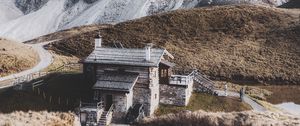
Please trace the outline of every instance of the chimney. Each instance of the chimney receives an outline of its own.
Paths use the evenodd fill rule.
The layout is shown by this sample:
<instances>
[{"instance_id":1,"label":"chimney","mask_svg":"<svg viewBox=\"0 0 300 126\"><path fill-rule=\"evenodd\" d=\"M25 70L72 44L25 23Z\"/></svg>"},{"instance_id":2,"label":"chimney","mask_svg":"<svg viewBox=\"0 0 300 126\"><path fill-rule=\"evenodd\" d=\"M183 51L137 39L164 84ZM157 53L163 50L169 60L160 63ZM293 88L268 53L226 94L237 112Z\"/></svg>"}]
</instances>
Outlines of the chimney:
<instances>
[{"instance_id":1,"label":"chimney","mask_svg":"<svg viewBox=\"0 0 300 126\"><path fill-rule=\"evenodd\" d=\"M148 43L145 48L145 57L146 61L150 61L151 59L151 51L152 43Z\"/></svg>"},{"instance_id":2,"label":"chimney","mask_svg":"<svg viewBox=\"0 0 300 126\"><path fill-rule=\"evenodd\" d=\"M99 34L99 38L96 38L95 41L95 49L100 48L101 48L102 44L101 46L102 42L102 38Z\"/></svg>"}]
</instances>

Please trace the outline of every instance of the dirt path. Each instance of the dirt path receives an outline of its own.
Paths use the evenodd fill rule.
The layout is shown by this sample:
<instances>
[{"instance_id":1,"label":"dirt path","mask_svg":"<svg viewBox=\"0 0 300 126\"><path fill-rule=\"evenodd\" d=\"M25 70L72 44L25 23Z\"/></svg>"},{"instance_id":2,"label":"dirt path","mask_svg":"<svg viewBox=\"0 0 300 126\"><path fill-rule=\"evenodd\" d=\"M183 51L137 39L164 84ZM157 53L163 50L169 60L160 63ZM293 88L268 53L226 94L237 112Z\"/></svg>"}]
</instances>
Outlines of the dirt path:
<instances>
[{"instance_id":1,"label":"dirt path","mask_svg":"<svg viewBox=\"0 0 300 126\"><path fill-rule=\"evenodd\" d=\"M38 64L32 68L18 73L13 74L3 77L0 78L0 89L2 88L6 88L12 86L12 84L10 83L6 83L4 82L9 82L9 80L13 80L12 79L24 76L29 75L33 73L38 72L48 67L53 61L53 57L43 46L47 44L52 42L51 41L49 42L40 43L31 45L34 50L38 53L39 57L40 60Z\"/></svg>"},{"instance_id":2,"label":"dirt path","mask_svg":"<svg viewBox=\"0 0 300 126\"><path fill-rule=\"evenodd\" d=\"M251 99L250 100L249 96L245 95L244 100L244 102L250 105L254 111L260 112L264 112L268 110L262 106ZM229 91L228 90L227 95L233 97L238 97L238 98L240 97L239 93ZM225 91L217 90L216 91L219 97L220 96L225 96Z\"/></svg>"}]
</instances>

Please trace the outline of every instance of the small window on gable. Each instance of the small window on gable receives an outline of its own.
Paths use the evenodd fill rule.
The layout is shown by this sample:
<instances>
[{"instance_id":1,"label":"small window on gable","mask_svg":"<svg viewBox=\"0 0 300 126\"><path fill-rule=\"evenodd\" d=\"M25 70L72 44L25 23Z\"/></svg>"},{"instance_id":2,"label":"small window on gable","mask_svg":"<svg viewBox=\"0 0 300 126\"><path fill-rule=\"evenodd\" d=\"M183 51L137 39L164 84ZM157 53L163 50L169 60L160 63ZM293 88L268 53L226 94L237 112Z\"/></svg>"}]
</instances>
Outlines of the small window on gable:
<instances>
[{"instance_id":1,"label":"small window on gable","mask_svg":"<svg viewBox=\"0 0 300 126\"><path fill-rule=\"evenodd\" d=\"M163 74L162 72L163 77L167 77L167 69L163 69Z\"/></svg>"},{"instance_id":2,"label":"small window on gable","mask_svg":"<svg viewBox=\"0 0 300 126\"><path fill-rule=\"evenodd\" d=\"M167 73L168 75L168 70L166 69L161 69L161 77L167 77L168 76Z\"/></svg>"}]
</instances>

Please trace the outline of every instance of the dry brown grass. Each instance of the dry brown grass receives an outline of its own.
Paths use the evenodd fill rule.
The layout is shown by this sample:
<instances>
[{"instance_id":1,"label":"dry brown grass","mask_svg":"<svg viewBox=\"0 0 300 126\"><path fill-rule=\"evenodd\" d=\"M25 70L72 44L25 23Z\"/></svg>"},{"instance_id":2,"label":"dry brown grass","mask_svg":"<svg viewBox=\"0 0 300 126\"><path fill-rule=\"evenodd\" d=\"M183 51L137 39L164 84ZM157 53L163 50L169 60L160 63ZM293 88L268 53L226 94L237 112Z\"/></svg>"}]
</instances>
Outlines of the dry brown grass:
<instances>
[{"instance_id":1,"label":"dry brown grass","mask_svg":"<svg viewBox=\"0 0 300 126\"><path fill-rule=\"evenodd\" d=\"M201 70L206 74L216 79L239 81L255 83L290 84L300 84L300 51L300 35L299 16L290 13L289 10L285 11L273 8L257 6L221 6L219 7L210 7L187 10L179 10L162 14L151 16L106 27L76 35L61 40L55 43L51 44L50 48L58 53L68 55L74 55L78 57L85 57L93 50L94 40L100 30L104 40L104 45L110 46L112 41L121 41L124 46L129 47L142 47L147 43L154 43L156 46L168 49L175 57L174 61L177 65L177 69L184 69L197 68Z\"/></svg>"},{"instance_id":2,"label":"dry brown grass","mask_svg":"<svg viewBox=\"0 0 300 126\"><path fill-rule=\"evenodd\" d=\"M296 126L300 125L300 118L298 117L282 114L278 113L268 112L261 113L249 111L247 112L238 112L226 113L222 112L214 113L208 112L199 111L191 113L192 112L165 115L159 117L149 118L138 124L138 125L145 126L255 126L275 126L273 125L282 126Z\"/></svg>"},{"instance_id":3,"label":"dry brown grass","mask_svg":"<svg viewBox=\"0 0 300 126\"><path fill-rule=\"evenodd\" d=\"M32 67L37 64L38 58L38 56L32 48L21 43L18 43L4 39L1 39L0 37L0 77L3 76L14 73L19 72L23 70L28 69Z\"/></svg>"},{"instance_id":4,"label":"dry brown grass","mask_svg":"<svg viewBox=\"0 0 300 126\"><path fill-rule=\"evenodd\" d=\"M75 121L75 115L72 113L68 112L64 113L56 112L50 112L44 111L40 112L28 111L30 112L25 112L17 111L19 112L15 112L7 114L1 114L0 112L0 125L3 126L47 126L73 126Z\"/></svg>"},{"instance_id":5,"label":"dry brown grass","mask_svg":"<svg viewBox=\"0 0 300 126\"><path fill-rule=\"evenodd\" d=\"M168 105L160 105L159 109L154 113L157 115L163 115L171 113L176 113L184 111L196 111L201 110L213 112L217 112L221 111L225 112L242 111L251 110L252 108L248 105L242 102L237 98L227 97L223 97L213 96L209 94L199 93L194 93L191 98L189 103L188 106L183 107Z\"/></svg>"},{"instance_id":6,"label":"dry brown grass","mask_svg":"<svg viewBox=\"0 0 300 126\"><path fill-rule=\"evenodd\" d=\"M52 64L45 69L44 71L50 71L62 66L62 65L72 63L77 63L79 62L79 58L78 58L74 56L70 56L60 55L52 51L50 51L51 55L52 55L54 60Z\"/></svg>"},{"instance_id":7,"label":"dry brown grass","mask_svg":"<svg viewBox=\"0 0 300 126\"><path fill-rule=\"evenodd\" d=\"M271 8L251 6L222 6L216 7L201 8L189 10L181 10L147 17L140 19L119 24L105 28L100 29L104 40L104 45L108 45L113 41L120 41L127 47L142 47L147 43L151 42L157 46L167 48L170 52L174 54L177 67L182 68L197 68L201 70L206 74L217 79L229 79L237 81L244 81L264 83L280 83L299 84L300 80L300 65L300 48L299 44L300 36L300 25L295 22L295 17L286 12ZM71 38L64 39L51 45L51 49L59 53L81 57L87 56L93 49L93 39L98 35L98 30L87 32Z\"/></svg>"},{"instance_id":8,"label":"dry brown grass","mask_svg":"<svg viewBox=\"0 0 300 126\"><path fill-rule=\"evenodd\" d=\"M53 33L43 36L39 37L35 39L24 42L25 43L37 43L49 41L64 39L71 37L91 31L97 30L101 28L104 28L109 26L111 25L85 25L87 26L74 27L70 29L63 30Z\"/></svg>"}]
</instances>

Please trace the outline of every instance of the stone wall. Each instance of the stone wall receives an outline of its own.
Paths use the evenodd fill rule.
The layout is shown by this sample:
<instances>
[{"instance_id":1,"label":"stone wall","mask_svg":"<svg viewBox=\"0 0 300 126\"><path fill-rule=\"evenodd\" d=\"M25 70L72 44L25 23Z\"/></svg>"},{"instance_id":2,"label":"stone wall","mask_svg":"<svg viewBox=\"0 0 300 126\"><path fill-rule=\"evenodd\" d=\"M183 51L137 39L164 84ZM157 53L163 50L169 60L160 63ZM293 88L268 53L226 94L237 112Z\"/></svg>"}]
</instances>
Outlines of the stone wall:
<instances>
[{"instance_id":1,"label":"stone wall","mask_svg":"<svg viewBox=\"0 0 300 126\"><path fill-rule=\"evenodd\" d=\"M133 101L134 105L136 103L140 103L144 105L145 113L145 115L150 115L150 106L151 90L148 88L144 88L134 87L133 92Z\"/></svg>"},{"instance_id":2,"label":"stone wall","mask_svg":"<svg viewBox=\"0 0 300 126\"><path fill-rule=\"evenodd\" d=\"M193 90L193 82L186 86L171 85L161 84L160 87L160 103L162 104L173 105L180 106L184 106L188 105L190 97L191 97Z\"/></svg>"},{"instance_id":3,"label":"stone wall","mask_svg":"<svg viewBox=\"0 0 300 126\"><path fill-rule=\"evenodd\" d=\"M126 93L126 99L127 97L126 102L127 100L126 104L127 102L126 107L126 111L130 110L129 109L133 104L133 90L128 93Z\"/></svg>"},{"instance_id":4,"label":"stone wall","mask_svg":"<svg viewBox=\"0 0 300 126\"><path fill-rule=\"evenodd\" d=\"M150 82L149 86L151 91L150 111L149 115L150 115L154 114L155 110L159 107L159 85L160 87L159 82L158 68L150 68L150 75L149 73Z\"/></svg>"},{"instance_id":5,"label":"stone wall","mask_svg":"<svg viewBox=\"0 0 300 126\"><path fill-rule=\"evenodd\" d=\"M114 110L112 118L112 122L117 123L125 122L124 121L124 119L126 115L127 111L130 106L127 106L128 103L127 102L128 97L126 95L128 94L124 94L122 95L114 95L113 98L113 103L115 107Z\"/></svg>"},{"instance_id":6,"label":"stone wall","mask_svg":"<svg viewBox=\"0 0 300 126\"><path fill-rule=\"evenodd\" d=\"M145 114L148 116L151 116L159 106L159 83L158 68L154 67L153 68L149 68L149 79L150 77L147 87L143 86L142 87L139 83L135 85L133 93L133 102L136 103L140 103L144 105Z\"/></svg>"},{"instance_id":7,"label":"stone wall","mask_svg":"<svg viewBox=\"0 0 300 126\"><path fill-rule=\"evenodd\" d=\"M188 105L190 98L192 95L193 90L194 92L193 86L194 88L194 81L192 81L188 86L186 89L186 96L185 101L185 105Z\"/></svg>"},{"instance_id":8,"label":"stone wall","mask_svg":"<svg viewBox=\"0 0 300 126\"><path fill-rule=\"evenodd\" d=\"M160 102L161 104L174 105L181 106L185 106L185 102L186 88L181 86L173 86L165 84L161 84L160 87Z\"/></svg>"},{"instance_id":9,"label":"stone wall","mask_svg":"<svg viewBox=\"0 0 300 126\"><path fill-rule=\"evenodd\" d=\"M115 106L115 112L127 112L128 108L127 110L128 106L127 108L127 98L125 94L121 95L113 95L113 102Z\"/></svg>"}]
</instances>

